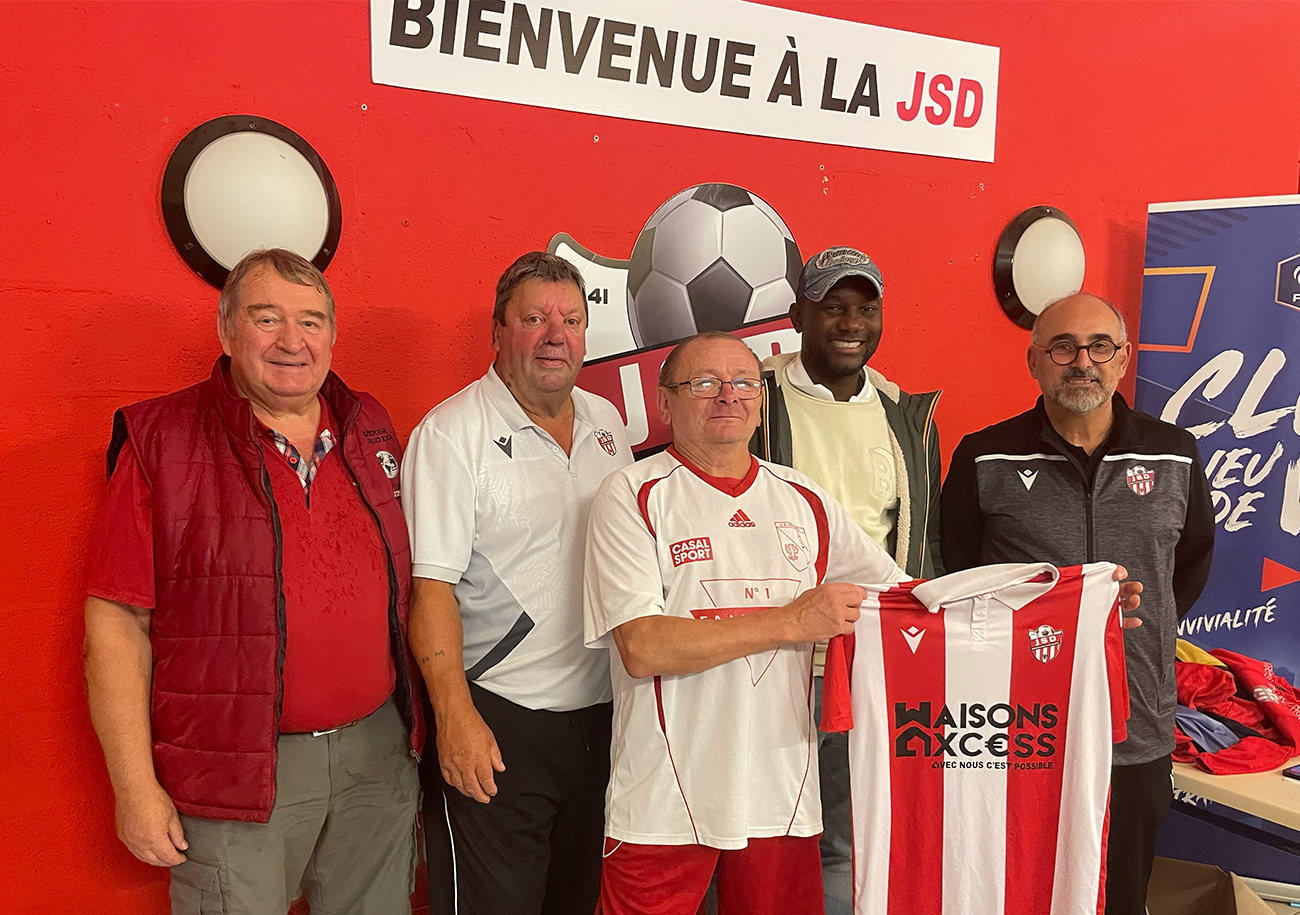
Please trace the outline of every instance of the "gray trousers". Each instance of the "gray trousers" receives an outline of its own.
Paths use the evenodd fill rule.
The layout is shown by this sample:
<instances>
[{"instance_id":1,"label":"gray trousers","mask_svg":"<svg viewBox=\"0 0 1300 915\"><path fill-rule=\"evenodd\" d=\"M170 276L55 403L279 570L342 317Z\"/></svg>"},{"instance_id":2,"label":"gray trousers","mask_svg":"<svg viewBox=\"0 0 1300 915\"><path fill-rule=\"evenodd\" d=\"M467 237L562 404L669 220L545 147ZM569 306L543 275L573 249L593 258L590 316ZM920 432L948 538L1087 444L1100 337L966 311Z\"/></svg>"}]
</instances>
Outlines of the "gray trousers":
<instances>
[{"instance_id":1,"label":"gray trousers","mask_svg":"<svg viewBox=\"0 0 1300 915\"><path fill-rule=\"evenodd\" d=\"M381 708L353 726L317 737L307 734L282 734L277 743L276 802L267 824L180 816L187 842L186 861L172 868L170 891L173 915L285 915L291 902L304 893L314 915L409 915L417 858L414 834L419 791L415 760L408 753L407 730L391 697Z\"/></svg>"},{"instance_id":2,"label":"gray trousers","mask_svg":"<svg viewBox=\"0 0 1300 915\"><path fill-rule=\"evenodd\" d=\"M851 915L853 895L853 860L848 747L848 734L818 731L818 752L822 807L823 829L820 841L826 909L826 915ZM820 721L823 677L815 677L815 720Z\"/></svg>"}]
</instances>

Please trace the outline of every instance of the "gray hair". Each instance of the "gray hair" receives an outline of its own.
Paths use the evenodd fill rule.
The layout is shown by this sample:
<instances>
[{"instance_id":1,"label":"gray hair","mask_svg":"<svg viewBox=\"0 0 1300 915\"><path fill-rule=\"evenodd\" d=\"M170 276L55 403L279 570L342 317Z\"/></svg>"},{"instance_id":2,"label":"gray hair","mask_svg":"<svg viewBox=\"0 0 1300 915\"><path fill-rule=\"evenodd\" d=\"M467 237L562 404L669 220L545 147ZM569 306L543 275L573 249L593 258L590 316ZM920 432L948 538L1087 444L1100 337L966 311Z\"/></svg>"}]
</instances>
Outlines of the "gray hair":
<instances>
[{"instance_id":1,"label":"gray hair","mask_svg":"<svg viewBox=\"0 0 1300 915\"><path fill-rule=\"evenodd\" d=\"M1086 291L1060 297L1049 302L1040 313L1036 316L1031 329L1031 342L1038 343L1037 335L1039 323L1051 308L1063 301L1080 296L1085 296L1095 299L1103 304L1112 312L1119 324L1120 332L1119 339L1113 342L1121 344L1127 341L1127 334L1126 323L1122 315L1114 305L1102 297Z\"/></svg>"},{"instance_id":2,"label":"gray hair","mask_svg":"<svg viewBox=\"0 0 1300 915\"><path fill-rule=\"evenodd\" d=\"M222 328L230 329L238 307L238 293L240 285L251 274L262 267L272 270L284 280L300 285L314 287L323 295L332 335L335 331L335 301L328 283L321 272L312 263L296 253L282 248L257 249L244 256L230 271L220 294L218 306L218 315Z\"/></svg>"},{"instance_id":3,"label":"gray hair","mask_svg":"<svg viewBox=\"0 0 1300 915\"><path fill-rule=\"evenodd\" d=\"M499 325L504 325L506 307L520 285L531 279L557 283L572 283L580 292L583 302L584 316L587 312L585 283L581 274L570 262L559 256L542 251L531 251L517 258L499 278L496 288L493 315L493 322Z\"/></svg>"},{"instance_id":4,"label":"gray hair","mask_svg":"<svg viewBox=\"0 0 1300 915\"><path fill-rule=\"evenodd\" d=\"M711 330L698 333L684 340L675 346L665 359L661 367L658 378L658 386L665 387L675 384L671 380L681 360L681 354L688 346L696 341L714 339L726 339L739 343L747 349L755 360L761 372L761 362L745 342L734 334L718 330Z\"/></svg>"}]
</instances>

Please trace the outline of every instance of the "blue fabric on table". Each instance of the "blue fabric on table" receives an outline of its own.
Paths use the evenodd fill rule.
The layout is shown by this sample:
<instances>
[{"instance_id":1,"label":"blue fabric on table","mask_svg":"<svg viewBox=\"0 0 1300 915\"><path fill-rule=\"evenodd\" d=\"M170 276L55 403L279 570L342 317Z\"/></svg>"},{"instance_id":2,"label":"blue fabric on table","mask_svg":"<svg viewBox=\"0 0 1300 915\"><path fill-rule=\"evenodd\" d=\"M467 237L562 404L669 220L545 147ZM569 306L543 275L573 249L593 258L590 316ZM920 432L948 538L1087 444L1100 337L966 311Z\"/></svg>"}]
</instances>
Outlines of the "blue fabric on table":
<instances>
[{"instance_id":1,"label":"blue fabric on table","mask_svg":"<svg viewBox=\"0 0 1300 915\"><path fill-rule=\"evenodd\" d=\"M1177 704L1175 713L1176 724L1192 741L1201 752L1212 753L1234 745L1241 740L1234 732L1219 721L1195 709Z\"/></svg>"}]
</instances>

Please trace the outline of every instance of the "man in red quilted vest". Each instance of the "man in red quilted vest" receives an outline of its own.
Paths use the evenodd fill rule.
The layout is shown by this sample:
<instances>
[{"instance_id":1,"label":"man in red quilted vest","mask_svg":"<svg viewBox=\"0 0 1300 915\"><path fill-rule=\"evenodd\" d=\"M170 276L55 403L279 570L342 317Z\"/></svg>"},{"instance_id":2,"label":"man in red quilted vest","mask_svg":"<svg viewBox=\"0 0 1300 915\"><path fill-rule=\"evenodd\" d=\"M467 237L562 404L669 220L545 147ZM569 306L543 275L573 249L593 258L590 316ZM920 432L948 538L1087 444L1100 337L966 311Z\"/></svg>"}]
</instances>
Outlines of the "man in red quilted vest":
<instances>
[{"instance_id":1,"label":"man in red quilted vest","mask_svg":"<svg viewBox=\"0 0 1300 915\"><path fill-rule=\"evenodd\" d=\"M219 300L218 332L224 352L208 379L181 391L124 408L114 418L108 490L92 540L86 610L85 664L91 717L102 744L115 797L118 836L142 862L171 868L172 912L283 915L294 898L305 892L313 913L408 913L415 861L416 765L423 738L417 669L405 647L410 577L410 548L400 506L400 449L389 414L368 394L353 392L329 369L335 334L334 298L321 272L297 254L276 249L251 253L232 269Z\"/></svg>"}]
</instances>

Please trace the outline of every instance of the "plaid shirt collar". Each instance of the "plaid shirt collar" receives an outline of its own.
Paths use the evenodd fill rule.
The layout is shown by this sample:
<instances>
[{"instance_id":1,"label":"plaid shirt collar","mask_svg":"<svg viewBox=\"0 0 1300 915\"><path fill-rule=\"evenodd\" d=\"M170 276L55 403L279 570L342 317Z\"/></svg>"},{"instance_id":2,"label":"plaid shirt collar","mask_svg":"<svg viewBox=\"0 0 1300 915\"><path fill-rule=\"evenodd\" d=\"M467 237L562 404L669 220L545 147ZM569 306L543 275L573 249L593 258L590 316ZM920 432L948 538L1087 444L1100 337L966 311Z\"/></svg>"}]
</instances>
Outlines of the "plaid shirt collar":
<instances>
[{"instance_id":1,"label":"plaid shirt collar","mask_svg":"<svg viewBox=\"0 0 1300 915\"><path fill-rule=\"evenodd\" d=\"M323 459L335 445L335 440L329 428L322 428L314 445L311 460L305 460L296 447L283 435L277 431L268 428L267 432L272 438L277 448L297 474L304 490L308 491Z\"/></svg>"}]
</instances>

